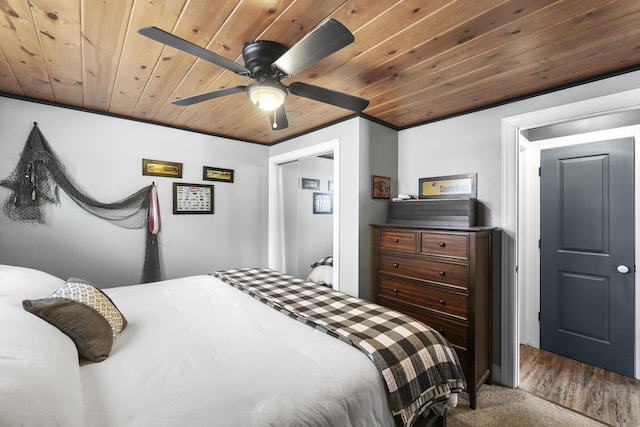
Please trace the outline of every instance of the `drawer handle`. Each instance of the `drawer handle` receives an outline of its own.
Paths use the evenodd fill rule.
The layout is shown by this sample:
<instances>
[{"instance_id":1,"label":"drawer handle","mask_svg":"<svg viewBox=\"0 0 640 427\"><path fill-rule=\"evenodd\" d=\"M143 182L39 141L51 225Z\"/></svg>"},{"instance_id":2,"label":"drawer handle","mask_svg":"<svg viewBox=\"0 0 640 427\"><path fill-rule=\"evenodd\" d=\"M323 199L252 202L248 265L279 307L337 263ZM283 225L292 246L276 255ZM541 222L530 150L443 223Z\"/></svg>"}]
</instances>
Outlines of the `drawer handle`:
<instances>
[{"instance_id":1,"label":"drawer handle","mask_svg":"<svg viewBox=\"0 0 640 427\"><path fill-rule=\"evenodd\" d=\"M400 291L396 288L394 288L393 291L394 293L398 293Z\"/></svg>"},{"instance_id":2,"label":"drawer handle","mask_svg":"<svg viewBox=\"0 0 640 427\"><path fill-rule=\"evenodd\" d=\"M439 275L444 277L445 275L446 277L446 273L445 271L441 271L440 270Z\"/></svg>"},{"instance_id":3,"label":"drawer handle","mask_svg":"<svg viewBox=\"0 0 640 427\"><path fill-rule=\"evenodd\" d=\"M396 268L400 267L399 266L399 264L397 263L393 263L393 267Z\"/></svg>"},{"instance_id":4,"label":"drawer handle","mask_svg":"<svg viewBox=\"0 0 640 427\"><path fill-rule=\"evenodd\" d=\"M444 248L445 246L446 248L446 244L445 242L441 242L440 241L439 246Z\"/></svg>"},{"instance_id":5,"label":"drawer handle","mask_svg":"<svg viewBox=\"0 0 640 427\"><path fill-rule=\"evenodd\" d=\"M439 302L440 304L445 305L446 303L446 301L442 299L440 299Z\"/></svg>"},{"instance_id":6,"label":"drawer handle","mask_svg":"<svg viewBox=\"0 0 640 427\"><path fill-rule=\"evenodd\" d=\"M398 243L399 241L399 239L398 238L394 238L393 241L394 243Z\"/></svg>"}]
</instances>

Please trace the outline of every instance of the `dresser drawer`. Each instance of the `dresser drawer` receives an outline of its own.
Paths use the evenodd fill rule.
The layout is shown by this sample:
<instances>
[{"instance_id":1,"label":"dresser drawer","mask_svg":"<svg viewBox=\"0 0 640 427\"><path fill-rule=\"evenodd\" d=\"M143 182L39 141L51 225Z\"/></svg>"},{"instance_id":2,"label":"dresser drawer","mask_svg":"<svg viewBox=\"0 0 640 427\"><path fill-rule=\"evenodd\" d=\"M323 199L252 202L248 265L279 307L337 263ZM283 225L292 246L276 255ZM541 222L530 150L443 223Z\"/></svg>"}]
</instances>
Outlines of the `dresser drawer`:
<instances>
[{"instance_id":1,"label":"dresser drawer","mask_svg":"<svg viewBox=\"0 0 640 427\"><path fill-rule=\"evenodd\" d=\"M466 325L454 322L436 314L400 303L379 294L379 304L400 312L412 317L433 328L446 338L452 344L465 350L467 349L467 339L468 329Z\"/></svg>"},{"instance_id":2,"label":"dresser drawer","mask_svg":"<svg viewBox=\"0 0 640 427\"><path fill-rule=\"evenodd\" d=\"M468 297L464 294L405 282L385 276L380 276L379 283L379 293L386 297L414 304L445 313L450 315L459 317L463 320L467 320L467 309Z\"/></svg>"},{"instance_id":3,"label":"dresser drawer","mask_svg":"<svg viewBox=\"0 0 640 427\"><path fill-rule=\"evenodd\" d=\"M381 254L379 267L381 272L405 276L423 280L448 284L468 288L468 265L454 264L399 256L387 254Z\"/></svg>"},{"instance_id":4,"label":"dresser drawer","mask_svg":"<svg viewBox=\"0 0 640 427\"><path fill-rule=\"evenodd\" d=\"M427 232L422 232L420 238L420 252L426 254L431 254L448 256L467 259L468 257L468 240L466 235L460 235L439 233Z\"/></svg>"},{"instance_id":5,"label":"dresser drawer","mask_svg":"<svg viewBox=\"0 0 640 427\"><path fill-rule=\"evenodd\" d=\"M382 250L393 250L414 253L417 251L416 244L416 233L412 231L394 230L382 230L380 233L380 241L379 248Z\"/></svg>"}]
</instances>

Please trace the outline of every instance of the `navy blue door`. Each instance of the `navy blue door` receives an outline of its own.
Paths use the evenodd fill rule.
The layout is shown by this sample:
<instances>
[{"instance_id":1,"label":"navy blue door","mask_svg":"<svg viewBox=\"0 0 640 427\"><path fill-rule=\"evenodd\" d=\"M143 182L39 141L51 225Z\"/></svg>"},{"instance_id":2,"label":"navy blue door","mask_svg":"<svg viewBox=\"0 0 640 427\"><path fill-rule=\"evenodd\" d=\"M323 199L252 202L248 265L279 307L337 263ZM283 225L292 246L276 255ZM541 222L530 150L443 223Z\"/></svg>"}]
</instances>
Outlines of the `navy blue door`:
<instances>
[{"instance_id":1,"label":"navy blue door","mask_svg":"<svg viewBox=\"0 0 640 427\"><path fill-rule=\"evenodd\" d=\"M541 348L552 352L631 377L634 375L634 160L634 139L626 138L541 151L540 205L541 209L541 309L540 318Z\"/></svg>"}]
</instances>

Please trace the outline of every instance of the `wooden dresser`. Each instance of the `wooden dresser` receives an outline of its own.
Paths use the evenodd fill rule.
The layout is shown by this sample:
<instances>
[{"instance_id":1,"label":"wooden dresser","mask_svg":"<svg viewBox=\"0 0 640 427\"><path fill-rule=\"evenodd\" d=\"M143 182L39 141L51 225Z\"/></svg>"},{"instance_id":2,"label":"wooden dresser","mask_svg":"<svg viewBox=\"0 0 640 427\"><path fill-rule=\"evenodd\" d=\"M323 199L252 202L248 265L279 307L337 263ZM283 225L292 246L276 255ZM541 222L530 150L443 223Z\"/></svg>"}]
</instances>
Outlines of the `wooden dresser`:
<instances>
[{"instance_id":1,"label":"wooden dresser","mask_svg":"<svg viewBox=\"0 0 640 427\"><path fill-rule=\"evenodd\" d=\"M471 408L476 409L478 388L489 379L491 362L490 292L491 280L491 243L494 227L444 228L386 225L375 227L375 256L374 293L377 303L416 318L437 330L450 341L457 353L465 373Z\"/></svg>"}]
</instances>

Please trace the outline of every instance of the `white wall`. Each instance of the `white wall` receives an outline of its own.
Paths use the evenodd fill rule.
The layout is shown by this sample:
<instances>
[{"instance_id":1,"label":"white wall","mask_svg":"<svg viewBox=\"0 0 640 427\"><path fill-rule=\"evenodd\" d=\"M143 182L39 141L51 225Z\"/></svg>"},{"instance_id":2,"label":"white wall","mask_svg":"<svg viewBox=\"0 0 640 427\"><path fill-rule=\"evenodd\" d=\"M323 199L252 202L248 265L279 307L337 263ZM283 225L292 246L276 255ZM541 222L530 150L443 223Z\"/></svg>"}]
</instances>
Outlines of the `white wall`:
<instances>
[{"instance_id":1,"label":"white wall","mask_svg":"<svg viewBox=\"0 0 640 427\"><path fill-rule=\"evenodd\" d=\"M398 138L399 192L418 196L418 183L420 178L444 176L477 172L477 197L480 204L478 213L480 225L494 225L500 223L501 135L501 110L491 109L401 131Z\"/></svg>"},{"instance_id":2,"label":"white wall","mask_svg":"<svg viewBox=\"0 0 640 427\"><path fill-rule=\"evenodd\" d=\"M478 172L478 200L483 205L479 213L480 225L502 226L501 214L502 120L507 117L538 110L632 89L640 87L640 71L542 95L524 100L400 131L398 136L399 158L399 193L417 194L419 178L475 172Z\"/></svg>"},{"instance_id":3,"label":"white wall","mask_svg":"<svg viewBox=\"0 0 640 427\"><path fill-rule=\"evenodd\" d=\"M25 143L35 121L68 172L89 195L103 202L116 201L155 181L159 193L162 227L159 237L159 251L165 279L203 273L225 268L266 265L267 193L267 169L268 147L218 138L186 131L13 99L0 97L0 180L8 177L15 167ZM140 282L144 254L144 230L128 230L117 227L85 212L61 192L60 205L47 207L46 224L17 224L0 214L0 263L19 265L41 269L63 278L73 276L82 277L104 287ZM172 210L172 185L173 181L213 184L215 213L211 215L173 215ZM183 179L141 175L143 158L183 162ZM202 169L205 165L236 170L234 183L202 181ZM0 186L0 203L4 203L11 191Z\"/></svg>"}]
</instances>

